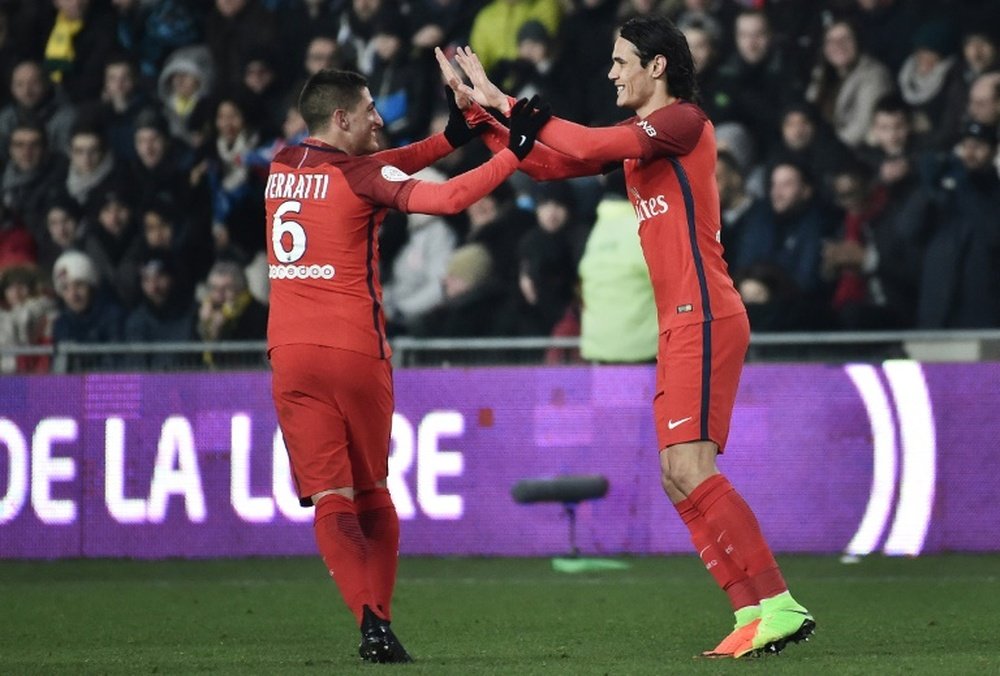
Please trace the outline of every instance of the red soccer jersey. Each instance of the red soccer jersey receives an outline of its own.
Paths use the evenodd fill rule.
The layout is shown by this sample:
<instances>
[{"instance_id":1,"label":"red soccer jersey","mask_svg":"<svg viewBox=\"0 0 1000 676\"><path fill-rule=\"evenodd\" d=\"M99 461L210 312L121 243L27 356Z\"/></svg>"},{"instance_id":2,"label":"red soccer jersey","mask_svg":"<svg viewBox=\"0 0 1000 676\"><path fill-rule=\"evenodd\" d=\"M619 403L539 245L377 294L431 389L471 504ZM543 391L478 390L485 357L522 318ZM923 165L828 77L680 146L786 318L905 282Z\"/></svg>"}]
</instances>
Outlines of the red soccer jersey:
<instances>
[{"instance_id":1,"label":"red soccer jersey","mask_svg":"<svg viewBox=\"0 0 1000 676\"><path fill-rule=\"evenodd\" d=\"M403 209L416 181L400 170L371 156L351 156L318 142L285 148L273 160L265 190L270 289L268 348L286 344L305 343L343 348L379 358L388 358L392 353L386 340L379 273L378 231L388 207Z\"/></svg>"},{"instance_id":2,"label":"red soccer jersey","mask_svg":"<svg viewBox=\"0 0 1000 676\"><path fill-rule=\"evenodd\" d=\"M728 273L719 238L721 226L720 205L715 173L717 153L713 127L701 109L694 104L679 102L656 110L644 119L634 117L621 124L631 126L640 139L643 150L641 157L624 161L627 188L639 223L639 233L654 292L661 332L672 327L695 323L745 312L743 303Z\"/></svg>"}]
</instances>

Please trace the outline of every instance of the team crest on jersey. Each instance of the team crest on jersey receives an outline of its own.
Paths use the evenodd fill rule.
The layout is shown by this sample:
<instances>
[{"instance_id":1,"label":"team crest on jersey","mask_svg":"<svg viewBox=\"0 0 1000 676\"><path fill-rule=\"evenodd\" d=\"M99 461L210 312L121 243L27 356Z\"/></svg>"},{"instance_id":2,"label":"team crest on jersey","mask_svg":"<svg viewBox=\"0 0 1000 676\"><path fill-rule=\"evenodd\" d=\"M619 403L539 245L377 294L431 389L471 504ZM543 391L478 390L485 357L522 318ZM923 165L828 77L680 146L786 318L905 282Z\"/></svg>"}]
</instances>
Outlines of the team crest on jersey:
<instances>
[{"instance_id":1,"label":"team crest on jersey","mask_svg":"<svg viewBox=\"0 0 1000 676\"><path fill-rule=\"evenodd\" d=\"M381 168L381 176L386 180L392 182L400 182L408 180L412 177L401 170L391 165L386 165Z\"/></svg>"}]
</instances>

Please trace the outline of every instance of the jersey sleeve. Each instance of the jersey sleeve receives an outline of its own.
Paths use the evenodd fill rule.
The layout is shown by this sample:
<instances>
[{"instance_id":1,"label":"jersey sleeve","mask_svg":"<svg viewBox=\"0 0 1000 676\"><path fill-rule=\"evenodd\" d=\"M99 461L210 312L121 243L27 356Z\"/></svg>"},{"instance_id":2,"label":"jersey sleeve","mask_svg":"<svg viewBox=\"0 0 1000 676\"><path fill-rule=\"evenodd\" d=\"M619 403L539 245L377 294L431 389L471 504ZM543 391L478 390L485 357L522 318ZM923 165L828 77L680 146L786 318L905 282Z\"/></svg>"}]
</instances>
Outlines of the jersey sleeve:
<instances>
[{"instance_id":1,"label":"jersey sleeve","mask_svg":"<svg viewBox=\"0 0 1000 676\"><path fill-rule=\"evenodd\" d=\"M686 155L693 150L703 130L706 118L703 112L696 106L686 103L678 103L658 109L643 119L633 117L613 127L591 128L554 117L541 130L539 137L542 142L559 151L581 160L587 160L604 164L632 159L652 160L658 157Z\"/></svg>"},{"instance_id":2,"label":"jersey sleeve","mask_svg":"<svg viewBox=\"0 0 1000 676\"><path fill-rule=\"evenodd\" d=\"M540 141L536 141L535 145L521 164L519 169L535 180L541 181L563 179L604 173L615 168L614 163L609 166L601 163L576 159L547 146ZM477 104L473 104L465 113L466 120L471 127L484 122L488 127L481 137L491 152L496 153L507 147L509 139L509 132L507 128Z\"/></svg>"},{"instance_id":3,"label":"jersey sleeve","mask_svg":"<svg viewBox=\"0 0 1000 676\"><path fill-rule=\"evenodd\" d=\"M448 155L453 149L442 133L437 133L423 140L397 148L393 148L375 153L372 157L386 164L392 165L406 173L414 173L429 166L440 159Z\"/></svg>"},{"instance_id":4,"label":"jersey sleeve","mask_svg":"<svg viewBox=\"0 0 1000 676\"><path fill-rule=\"evenodd\" d=\"M406 199L414 184L418 182L406 172L396 166L383 162L373 154L353 162L343 169L345 178L355 194L375 206L398 208Z\"/></svg>"}]
</instances>

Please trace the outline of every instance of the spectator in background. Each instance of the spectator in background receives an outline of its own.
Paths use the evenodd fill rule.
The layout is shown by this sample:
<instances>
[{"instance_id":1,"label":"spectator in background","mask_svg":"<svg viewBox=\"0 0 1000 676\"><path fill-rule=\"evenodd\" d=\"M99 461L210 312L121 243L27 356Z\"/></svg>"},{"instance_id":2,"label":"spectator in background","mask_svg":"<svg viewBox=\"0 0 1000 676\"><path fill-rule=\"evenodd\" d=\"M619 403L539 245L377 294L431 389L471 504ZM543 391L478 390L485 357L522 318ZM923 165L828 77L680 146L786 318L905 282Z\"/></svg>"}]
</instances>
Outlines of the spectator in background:
<instances>
[{"instance_id":1,"label":"spectator in background","mask_svg":"<svg viewBox=\"0 0 1000 676\"><path fill-rule=\"evenodd\" d=\"M37 247L34 238L17 216L4 206L0 204L0 271L13 265L35 264L37 260Z\"/></svg>"},{"instance_id":2,"label":"spectator in background","mask_svg":"<svg viewBox=\"0 0 1000 676\"><path fill-rule=\"evenodd\" d=\"M107 191L121 187L121 176L117 168L114 154L107 148L105 137L100 129L88 127L78 127L73 131L70 141L70 160L65 182L65 191L85 213L96 213L98 202Z\"/></svg>"},{"instance_id":3,"label":"spectator in background","mask_svg":"<svg viewBox=\"0 0 1000 676\"><path fill-rule=\"evenodd\" d=\"M0 274L0 347L26 347L51 344L51 332L56 306L54 301L47 292L41 272L33 265L7 267ZM49 357L24 355L16 357L12 355L0 358L0 373L24 372L35 373L48 371Z\"/></svg>"},{"instance_id":4,"label":"spectator in background","mask_svg":"<svg viewBox=\"0 0 1000 676\"><path fill-rule=\"evenodd\" d=\"M584 124L608 124L623 119L624 114L607 95L607 56L599 47L613 44L618 3L614 0L575 0L575 11L569 14L561 23L561 32L557 34L560 44L555 68L559 78L572 77L573 87L561 87L566 107L565 118ZM561 82L571 81L562 78Z\"/></svg>"},{"instance_id":5,"label":"spectator in background","mask_svg":"<svg viewBox=\"0 0 1000 676\"><path fill-rule=\"evenodd\" d=\"M118 158L125 160L133 158L133 135L135 118L149 103L144 93L138 86L134 65L125 56L111 56L104 67L104 82L99 101L81 106L80 116L97 124L106 131L110 148Z\"/></svg>"},{"instance_id":6,"label":"spectator in background","mask_svg":"<svg viewBox=\"0 0 1000 676\"><path fill-rule=\"evenodd\" d=\"M260 143L259 133L249 119L247 106L234 95L219 100L215 108L213 129L209 142L204 149L204 158L191 171L191 182L195 187L195 200L206 199L212 206L211 229L215 244L216 258L226 258L247 264L264 249L263 172L246 161Z\"/></svg>"},{"instance_id":7,"label":"spectator in background","mask_svg":"<svg viewBox=\"0 0 1000 676\"><path fill-rule=\"evenodd\" d=\"M857 148L864 142L875 106L878 100L893 89L892 75L885 66L864 52L860 51L855 30L850 23L844 20L836 20L825 28L823 39L821 62L814 68L805 98L817 107L823 119L831 125L840 140L850 148Z\"/></svg>"},{"instance_id":8,"label":"spectator in background","mask_svg":"<svg viewBox=\"0 0 1000 676\"><path fill-rule=\"evenodd\" d=\"M722 225L720 240L723 246L723 256L730 268L742 259L739 245L748 222L764 218L768 208L766 199L754 197L747 191L745 174L741 164L732 153L721 149L718 154L716 169L716 179L719 191Z\"/></svg>"},{"instance_id":9,"label":"spectator in background","mask_svg":"<svg viewBox=\"0 0 1000 676\"><path fill-rule=\"evenodd\" d=\"M517 34L517 54L515 59L502 59L498 61L490 78L516 98L530 98L537 95L543 98L558 111L567 107L561 100L554 67L552 38L543 24L536 20L529 20L523 24Z\"/></svg>"},{"instance_id":10,"label":"spectator in background","mask_svg":"<svg viewBox=\"0 0 1000 676\"><path fill-rule=\"evenodd\" d=\"M338 4L330 0L292 0L274 15L277 23L277 34L276 45L281 45L276 54L279 61L275 64L278 71L289 81L297 81L301 74L297 71L303 66L311 41L320 36L332 36L336 34L338 23Z\"/></svg>"},{"instance_id":11,"label":"spectator in background","mask_svg":"<svg viewBox=\"0 0 1000 676\"><path fill-rule=\"evenodd\" d=\"M369 88L384 124L382 131L388 139L388 146L395 147L404 145L425 136L430 117L430 106L431 73L422 62L411 59L408 47L405 23L401 16L389 13L376 20L370 44L371 52L371 69L368 79Z\"/></svg>"},{"instance_id":12,"label":"spectator in background","mask_svg":"<svg viewBox=\"0 0 1000 676\"><path fill-rule=\"evenodd\" d=\"M169 133L166 119L153 109L146 109L137 116L134 124L132 160L124 177L125 190L132 202L137 205L146 205L158 199L168 199L185 208L193 220L208 220L208 206L192 204L189 180L191 157L182 144L175 142Z\"/></svg>"},{"instance_id":13,"label":"spectator in background","mask_svg":"<svg viewBox=\"0 0 1000 676\"><path fill-rule=\"evenodd\" d=\"M224 89L235 89L242 79L243 69L249 54L261 47L268 48L273 45L276 34L276 20L257 0L215 0L204 21L205 43L209 49L219 85Z\"/></svg>"},{"instance_id":14,"label":"spectator in background","mask_svg":"<svg viewBox=\"0 0 1000 676\"><path fill-rule=\"evenodd\" d=\"M160 70L169 54L178 49L196 42L200 33L200 27L195 17L184 0L159 0L152 2L141 0L111 0L118 14L117 33L119 45L131 55L132 62L138 64L140 79L154 88Z\"/></svg>"},{"instance_id":15,"label":"spectator in background","mask_svg":"<svg viewBox=\"0 0 1000 676\"><path fill-rule=\"evenodd\" d=\"M828 327L821 307L805 298L795 282L781 266L770 262L758 262L735 271L734 282L746 307L751 327L754 332L776 332L814 330Z\"/></svg>"},{"instance_id":16,"label":"spectator in background","mask_svg":"<svg viewBox=\"0 0 1000 676\"><path fill-rule=\"evenodd\" d=\"M99 97L104 79L104 66L115 48L115 18L104 3L93 0L51 0L57 10L44 51L45 66L51 80L75 102L89 101Z\"/></svg>"},{"instance_id":17,"label":"spectator in background","mask_svg":"<svg viewBox=\"0 0 1000 676\"><path fill-rule=\"evenodd\" d=\"M191 45L177 50L169 56L158 78L157 91L168 122L171 135L191 148L197 148L202 144L205 135L204 122L208 116L207 110L210 105L208 98L214 83L214 71L211 54L207 48L201 45Z\"/></svg>"},{"instance_id":18,"label":"spectator in background","mask_svg":"<svg viewBox=\"0 0 1000 676\"><path fill-rule=\"evenodd\" d=\"M959 72L946 93L946 98L938 131L943 142L937 149L948 147L953 139L957 138L963 122L965 121L970 91L973 84L981 75L1000 70L1000 55L995 37L982 26L973 26L964 33L962 41L961 56L957 66Z\"/></svg>"},{"instance_id":19,"label":"spectator in background","mask_svg":"<svg viewBox=\"0 0 1000 676\"><path fill-rule=\"evenodd\" d=\"M535 203L536 226L528 230L518 242L518 291L513 311L516 324L512 329L516 334L530 336L548 336L563 316L573 299L576 273L568 230L572 228L575 202L572 187L566 182L550 182L536 186Z\"/></svg>"},{"instance_id":20,"label":"spectator in background","mask_svg":"<svg viewBox=\"0 0 1000 676\"><path fill-rule=\"evenodd\" d=\"M990 72L982 75L975 80L970 88L968 102L966 119L984 126L996 126L1000 121L1000 72Z\"/></svg>"},{"instance_id":21,"label":"spectator in background","mask_svg":"<svg viewBox=\"0 0 1000 676\"><path fill-rule=\"evenodd\" d=\"M880 182L890 188L911 176L915 160L915 142L913 137L910 110L902 98L891 93L879 101L873 115L871 129L868 134L872 144L859 149L858 158L874 170Z\"/></svg>"},{"instance_id":22,"label":"spectator in background","mask_svg":"<svg viewBox=\"0 0 1000 676\"><path fill-rule=\"evenodd\" d=\"M769 263L775 265L796 284L801 292L825 304L820 272L820 255L822 242L831 230L832 213L818 199L814 180L805 168L788 161L779 163L770 170L769 210L758 213L748 220L737 242L738 258L734 259L733 266L737 272L756 263Z\"/></svg>"},{"instance_id":23,"label":"spectator in background","mask_svg":"<svg viewBox=\"0 0 1000 676\"><path fill-rule=\"evenodd\" d=\"M964 127L954 155L943 160L933 178L933 200L930 218L912 222L912 226L922 228L916 234L923 243L924 252L917 319L919 328L987 328L1000 326L1000 219L1000 181L993 163L997 148L997 128L971 122Z\"/></svg>"},{"instance_id":24,"label":"spectator in background","mask_svg":"<svg viewBox=\"0 0 1000 676\"><path fill-rule=\"evenodd\" d=\"M163 251L148 256L139 269L141 294L141 300L125 320L124 339L130 342L189 342L197 338L196 327L197 309L191 296L181 288L172 257ZM164 370L175 369L183 364L177 354L153 354L142 357L141 364L147 369Z\"/></svg>"},{"instance_id":25,"label":"spectator in background","mask_svg":"<svg viewBox=\"0 0 1000 676\"><path fill-rule=\"evenodd\" d=\"M688 42L691 52L702 102L702 107L710 119L722 121L725 117L720 110L728 107L731 103L728 99L728 95L719 91L719 81L720 52L718 45L719 35L715 34L709 25L699 21L691 21L679 25ZM717 102L716 96L721 96Z\"/></svg>"},{"instance_id":26,"label":"spectator in background","mask_svg":"<svg viewBox=\"0 0 1000 676\"><path fill-rule=\"evenodd\" d=\"M55 90L46 76L42 67L37 61L25 60L15 66L11 76L10 87L12 101L0 111L0 160L7 161L10 135L19 123L31 121L45 125L50 147L53 152L67 154L70 135L75 119L75 111L62 93Z\"/></svg>"},{"instance_id":27,"label":"spectator in background","mask_svg":"<svg viewBox=\"0 0 1000 676\"><path fill-rule=\"evenodd\" d=\"M833 286L831 306L839 327L849 330L870 330L902 328L903 316L894 316L887 304L886 294L878 273L883 253L878 239L888 234L878 227L888 203L888 193L885 187L874 180L874 176L864 164L854 163L839 170L832 178L832 191L836 205L844 211L844 217L836 237L824 241L822 251L822 274Z\"/></svg>"},{"instance_id":28,"label":"spectator in background","mask_svg":"<svg viewBox=\"0 0 1000 676\"><path fill-rule=\"evenodd\" d=\"M241 266L234 261L222 260L214 264L208 275L199 308L197 332L203 341L263 341L266 336L268 308L253 298L248 289L246 276ZM214 355L206 352L206 361L210 364L231 363L223 354ZM263 351L251 360L257 363L263 359Z\"/></svg>"},{"instance_id":29,"label":"spectator in background","mask_svg":"<svg viewBox=\"0 0 1000 676\"><path fill-rule=\"evenodd\" d=\"M250 109L256 111L255 115L259 120L262 133L268 138L272 138L280 132L286 111L287 94L280 80L276 65L276 57L268 50L262 48L252 51L248 56L244 66L241 84L239 91L240 97Z\"/></svg>"},{"instance_id":30,"label":"spectator in background","mask_svg":"<svg viewBox=\"0 0 1000 676\"><path fill-rule=\"evenodd\" d=\"M913 112L913 124L915 133L927 137L927 145L934 147L943 147L950 142L953 131L942 124L945 110L951 92L961 85L961 72L957 59L954 55L955 47L951 26L945 20L936 20L921 25L913 37L913 51L903 64L897 78L901 95Z\"/></svg>"},{"instance_id":31,"label":"spectator in background","mask_svg":"<svg viewBox=\"0 0 1000 676\"><path fill-rule=\"evenodd\" d=\"M505 182L494 191L472 204L466 211L470 228L465 239L465 243L478 243L484 245L490 253L491 267L495 275L510 289L514 288L518 276L517 255L517 245L520 240L533 225L531 214L519 208L516 203L514 191L510 184Z\"/></svg>"},{"instance_id":32,"label":"spectator in background","mask_svg":"<svg viewBox=\"0 0 1000 676\"><path fill-rule=\"evenodd\" d=\"M457 239L452 229L441 216L414 213L406 216L409 236L406 243L394 258L390 274L382 277L383 305L387 321L398 331L406 333L413 324L420 322L424 315L439 305L444 299L443 283L451 256L456 247ZM426 168L412 175L417 179L443 182L447 177L436 169Z\"/></svg>"},{"instance_id":33,"label":"spectator in background","mask_svg":"<svg viewBox=\"0 0 1000 676\"><path fill-rule=\"evenodd\" d=\"M719 67L716 93L713 99L713 122L736 121L743 123L761 144L767 143L778 136L778 118L783 102L796 99L801 91L802 86L783 54L776 46L767 16L763 11L747 10L740 13L735 22L735 51Z\"/></svg>"},{"instance_id":34,"label":"spectator in background","mask_svg":"<svg viewBox=\"0 0 1000 676\"><path fill-rule=\"evenodd\" d=\"M448 262L443 283L443 301L412 326L413 335L424 337L486 337L502 335L497 328L508 318L503 314L509 306L509 296L504 285L494 276L494 264L489 250L481 244L473 243L461 246L454 250Z\"/></svg>"},{"instance_id":35,"label":"spectator in background","mask_svg":"<svg viewBox=\"0 0 1000 676\"><path fill-rule=\"evenodd\" d=\"M781 118L781 130L780 141L773 149L768 161L769 166L773 166L783 161L791 161L806 168L822 187L834 170L851 159L852 153L836 136L829 127L818 115L814 107L804 101L791 104L785 108Z\"/></svg>"},{"instance_id":36,"label":"spectator in background","mask_svg":"<svg viewBox=\"0 0 1000 676\"><path fill-rule=\"evenodd\" d=\"M81 248L85 228L82 223L82 214L78 205L70 198L63 194L57 194L49 204L45 216L46 228L43 236L39 241L39 267L47 277L51 276L53 266L56 260L66 251Z\"/></svg>"},{"instance_id":37,"label":"spectator in background","mask_svg":"<svg viewBox=\"0 0 1000 676\"><path fill-rule=\"evenodd\" d=\"M174 286L179 293L193 298L196 281L204 278L212 266L211 243L207 231L203 231L189 219L185 219L177 205L169 199L160 198L142 207L139 213L141 260L147 260L153 257L161 257L169 260L174 274Z\"/></svg>"},{"instance_id":38,"label":"spectator in background","mask_svg":"<svg viewBox=\"0 0 1000 676\"><path fill-rule=\"evenodd\" d=\"M96 267L87 255L78 251L67 251L58 258L53 267L53 286L58 297L58 313L53 326L53 341L57 344L64 342L95 344L121 341L123 336L122 330L123 312L116 302L101 289L99 275ZM112 367L119 361L109 356L75 358L68 366L69 370Z\"/></svg>"},{"instance_id":39,"label":"spectator in background","mask_svg":"<svg viewBox=\"0 0 1000 676\"><path fill-rule=\"evenodd\" d=\"M608 363L629 363L652 362L657 352L659 334L652 286L640 243L633 206L626 196L623 172L614 172L607 177L607 189L597 208L597 218L591 230L578 268L582 300L580 339L581 356L588 361Z\"/></svg>"},{"instance_id":40,"label":"spectator in background","mask_svg":"<svg viewBox=\"0 0 1000 676\"><path fill-rule=\"evenodd\" d=\"M142 241L133 208L119 188L111 188L102 192L95 201L91 217L92 225L84 236L82 249L88 256L97 270L102 284L114 294L116 301L127 309L134 307L139 295L137 271L142 251Z\"/></svg>"},{"instance_id":41,"label":"spectator in background","mask_svg":"<svg viewBox=\"0 0 1000 676\"><path fill-rule=\"evenodd\" d=\"M10 139L10 159L2 173L2 202L4 206L19 216L36 240L40 241L45 229L45 211L49 202L58 191L67 170L61 155L54 155L49 152L44 127L33 121L22 121L13 129Z\"/></svg>"},{"instance_id":42,"label":"spectator in background","mask_svg":"<svg viewBox=\"0 0 1000 676\"><path fill-rule=\"evenodd\" d=\"M453 46L469 44L469 32L475 16L484 4L484 0L419 0L410 6L410 19L413 32L411 43L416 49L429 52L436 47L447 48Z\"/></svg>"},{"instance_id":43,"label":"spectator in background","mask_svg":"<svg viewBox=\"0 0 1000 676\"><path fill-rule=\"evenodd\" d=\"M562 11L558 0L492 0L479 11L474 20L469 40L469 44L479 57L487 73L502 59L515 59L517 55L517 33L528 20L537 20L546 28L550 35L558 34Z\"/></svg>"},{"instance_id":44,"label":"spectator in background","mask_svg":"<svg viewBox=\"0 0 1000 676\"><path fill-rule=\"evenodd\" d=\"M376 57L374 39L377 31L383 26L397 24L402 20L398 4L381 0L351 0L342 12L339 26L336 36L337 42L362 74L371 75L374 71Z\"/></svg>"},{"instance_id":45,"label":"spectator in background","mask_svg":"<svg viewBox=\"0 0 1000 676\"><path fill-rule=\"evenodd\" d=\"M853 15L858 27L857 34L861 49L888 67L893 73L897 73L911 51L912 46L911 39L924 17L926 4L913 2L906 0L856 0L858 11Z\"/></svg>"},{"instance_id":46,"label":"spectator in background","mask_svg":"<svg viewBox=\"0 0 1000 676\"><path fill-rule=\"evenodd\" d=\"M303 81L317 72L326 69L339 69L348 67L350 60L348 56L344 54L342 49L334 38L324 35L317 35L308 42L302 65L302 73ZM296 92L302 89L300 85L294 88Z\"/></svg>"}]
</instances>

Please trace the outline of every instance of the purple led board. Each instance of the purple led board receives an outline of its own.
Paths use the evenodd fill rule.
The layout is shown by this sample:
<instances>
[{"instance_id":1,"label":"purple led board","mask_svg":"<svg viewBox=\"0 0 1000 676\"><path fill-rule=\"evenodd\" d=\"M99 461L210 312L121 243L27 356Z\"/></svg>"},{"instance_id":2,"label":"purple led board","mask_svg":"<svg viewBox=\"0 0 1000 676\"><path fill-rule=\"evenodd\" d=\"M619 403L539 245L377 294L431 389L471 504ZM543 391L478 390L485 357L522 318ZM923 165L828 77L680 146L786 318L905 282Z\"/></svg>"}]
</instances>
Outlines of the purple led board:
<instances>
[{"instance_id":1,"label":"purple led board","mask_svg":"<svg viewBox=\"0 0 1000 676\"><path fill-rule=\"evenodd\" d=\"M311 510L297 506L271 399L268 372L219 374L43 376L0 378L0 558L120 557L146 558L313 554ZM923 365L905 360L880 364L747 366L741 385L728 449L719 464L755 509L770 543L779 552L920 554L928 551L996 551L1000 504L1000 364ZM509 493L516 480L571 474L604 474L611 484L607 497L579 505L577 543L586 554L689 552L689 537L660 489L651 409L654 375L651 367L602 367L430 369L397 370L390 485L401 518L403 554L480 555L552 555L568 551L568 524L560 504L517 505Z\"/></svg>"}]
</instances>

